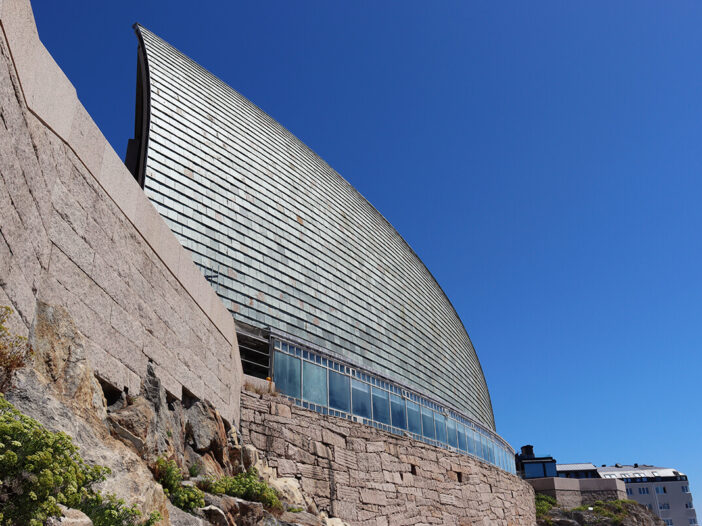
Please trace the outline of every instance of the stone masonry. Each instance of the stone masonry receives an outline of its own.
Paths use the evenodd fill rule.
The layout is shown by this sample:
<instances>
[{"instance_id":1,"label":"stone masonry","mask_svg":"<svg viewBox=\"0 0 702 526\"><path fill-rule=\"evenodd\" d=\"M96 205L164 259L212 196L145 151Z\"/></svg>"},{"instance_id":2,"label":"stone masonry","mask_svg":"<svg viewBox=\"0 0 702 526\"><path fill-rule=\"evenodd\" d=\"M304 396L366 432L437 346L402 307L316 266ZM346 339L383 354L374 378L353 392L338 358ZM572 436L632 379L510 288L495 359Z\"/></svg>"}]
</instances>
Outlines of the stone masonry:
<instances>
[{"instance_id":1,"label":"stone masonry","mask_svg":"<svg viewBox=\"0 0 702 526\"><path fill-rule=\"evenodd\" d=\"M37 301L64 306L86 338L88 358L100 378L113 386L137 395L150 360L169 393L180 399L183 390L212 403L229 422L238 422L241 368L233 320L180 245L75 97L75 91L38 39L30 6L26 0L0 1L0 137L0 305L9 305L16 311L10 329L26 336L34 323Z\"/></svg>"},{"instance_id":2,"label":"stone masonry","mask_svg":"<svg viewBox=\"0 0 702 526\"><path fill-rule=\"evenodd\" d=\"M534 488L535 492L547 495L555 498L559 506L565 508L573 508L583 505L589 505L599 500L604 501L627 499L625 483L617 479L602 479L598 478L586 479L581 479L554 477L528 479L527 482Z\"/></svg>"},{"instance_id":3,"label":"stone masonry","mask_svg":"<svg viewBox=\"0 0 702 526\"><path fill-rule=\"evenodd\" d=\"M324 416L295 406L283 397L267 394L259 395L244 391L241 397L241 430L244 442L253 444L277 472L278 477L294 477L299 479L305 494L311 497L318 508L355 526L457 525L528 526L535 524L534 493L530 485L514 476L476 459L335 417Z\"/></svg>"}]
</instances>

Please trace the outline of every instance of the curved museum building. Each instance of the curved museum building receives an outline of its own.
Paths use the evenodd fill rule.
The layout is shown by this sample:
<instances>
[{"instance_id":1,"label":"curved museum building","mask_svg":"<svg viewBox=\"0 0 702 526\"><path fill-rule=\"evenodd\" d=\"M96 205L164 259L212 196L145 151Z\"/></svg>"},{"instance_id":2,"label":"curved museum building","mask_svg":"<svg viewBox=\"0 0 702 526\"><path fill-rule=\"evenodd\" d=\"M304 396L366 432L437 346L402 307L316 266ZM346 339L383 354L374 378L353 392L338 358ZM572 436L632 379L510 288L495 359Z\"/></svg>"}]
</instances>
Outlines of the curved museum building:
<instances>
[{"instance_id":1,"label":"curved museum building","mask_svg":"<svg viewBox=\"0 0 702 526\"><path fill-rule=\"evenodd\" d=\"M308 409L360 422L473 456L514 473L513 449L496 434L490 396L476 351L455 309L429 271L391 224L352 186L292 134L239 93L145 28L135 25L139 46L135 135L128 146L127 165L158 210L235 318L244 373L262 378L272 377L278 390Z\"/></svg>"}]
</instances>

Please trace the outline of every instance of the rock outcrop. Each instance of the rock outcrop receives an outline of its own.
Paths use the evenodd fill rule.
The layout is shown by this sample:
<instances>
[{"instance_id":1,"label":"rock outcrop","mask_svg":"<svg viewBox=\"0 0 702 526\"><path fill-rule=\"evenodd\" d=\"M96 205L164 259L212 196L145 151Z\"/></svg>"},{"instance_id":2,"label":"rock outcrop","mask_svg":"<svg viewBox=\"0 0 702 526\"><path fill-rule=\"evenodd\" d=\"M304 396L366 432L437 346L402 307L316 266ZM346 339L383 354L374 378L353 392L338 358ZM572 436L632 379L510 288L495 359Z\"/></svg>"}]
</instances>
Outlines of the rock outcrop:
<instances>
[{"instance_id":1,"label":"rock outcrop","mask_svg":"<svg viewBox=\"0 0 702 526\"><path fill-rule=\"evenodd\" d=\"M619 501L603 502L599 501L592 506L585 506L570 510L557 507L551 509L546 516L537 519L538 526L664 526L664 522L645 507L633 501Z\"/></svg>"},{"instance_id":2,"label":"rock outcrop","mask_svg":"<svg viewBox=\"0 0 702 526\"><path fill-rule=\"evenodd\" d=\"M111 476L102 483L100 489L113 494L138 507L146 515L155 510L160 512L167 520L166 497L160 485L155 482L147 466L133 450L111 436L105 423L106 404L100 385L96 380L85 355L84 339L64 308L38 303L36 318L30 333L30 342L35 351L34 364L17 372L11 389L6 395L18 410L35 419L52 431L61 431L71 436L86 462L110 467Z\"/></svg>"},{"instance_id":3,"label":"rock outcrop","mask_svg":"<svg viewBox=\"0 0 702 526\"><path fill-rule=\"evenodd\" d=\"M305 498L298 480L293 478L278 478L253 445L241 445L238 431L226 423L212 405L193 396L184 397L183 401L170 398L151 366L137 396L130 396L100 385L87 359L85 341L66 309L39 302L29 340L35 352L32 363L15 374L13 385L6 395L19 411L35 419L52 431L61 431L71 436L86 462L110 467L111 475L98 487L102 492L115 494L130 505L134 504L145 515L158 510L163 518L160 525L243 526L323 526L327 524L344 525L317 513L310 499ZM211 478L233 475L254 467L279 494L284 509L272 513L261 504L227 496L205 494L205 506L189 514L173 506L152 474L159 457L173 459L184 473L189 473L195 477L184 484L197 485ZM90 519L77 510L64 509L64 517L50 519L50 525L90 526Z\"/></svg>"}]
</instances>

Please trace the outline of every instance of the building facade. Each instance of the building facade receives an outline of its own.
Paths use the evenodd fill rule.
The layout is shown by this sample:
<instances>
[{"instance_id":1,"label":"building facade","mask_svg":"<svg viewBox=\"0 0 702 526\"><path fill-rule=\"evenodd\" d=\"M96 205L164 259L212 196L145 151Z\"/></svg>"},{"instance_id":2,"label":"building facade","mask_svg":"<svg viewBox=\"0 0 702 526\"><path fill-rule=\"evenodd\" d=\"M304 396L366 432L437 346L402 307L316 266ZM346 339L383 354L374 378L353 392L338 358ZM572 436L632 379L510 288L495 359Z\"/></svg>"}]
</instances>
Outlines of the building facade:
<instances>
[{"instance_id":1,"label":"building facade","mask_svg":"<svg viewBox=\"0 0 702 526\"><path fill-rule=\"evenodd\" d=\"M496 432L490 397L478 357L460 318L436 280L392 225L345 180L289 132L236 91L145 28L137 25L139 60L135 136L128 147L127 166L235 318L244 373L261 378L272 377L278 389L305 408L367 424L480 458L509 472L514 472L513 450Z\"/></svg>"},{"instance_id":2,"label":"building facade","mask_svg":"<svg viewBox=\"0 0 702 526\"><path fill-rule=\"evenodd\" d=\"M632 465L618 465L612 466L603 466L595 469L598 477L605 479L616 479L625 482L627 498L634 500L645 506L663 520L667 526L689 526L698 524L687 476L683 473L675 469L636 464ZM591 464L557 464L557 470L560 477L577 478L593 478L593 472L588 466L595 466Z\"/></svg>"}]
</instances>

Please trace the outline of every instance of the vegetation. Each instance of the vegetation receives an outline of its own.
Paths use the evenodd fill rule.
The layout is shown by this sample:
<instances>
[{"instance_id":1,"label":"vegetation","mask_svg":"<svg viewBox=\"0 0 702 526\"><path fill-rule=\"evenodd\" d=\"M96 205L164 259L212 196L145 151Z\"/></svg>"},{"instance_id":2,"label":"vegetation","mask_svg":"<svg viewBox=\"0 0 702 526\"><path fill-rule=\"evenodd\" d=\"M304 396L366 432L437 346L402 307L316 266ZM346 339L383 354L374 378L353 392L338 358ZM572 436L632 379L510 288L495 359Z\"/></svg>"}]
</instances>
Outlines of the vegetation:
<instances>
[{"instance_id":1,"label":"vegetation","mask_svg":"<svg viewBox=\"0 0 702 526\"><path fill-rule=\"evenodd\" d=\"M182 485L183 476L175 461L166 459L161 457L157 460L156 469L156 477L163 487L166 494L174 505L186 511L192 511L197 508L204 507L205 505L203 492L198 488L194 486L186 486Z\"/></svg>"},{"instance_id":2,"label":"vegetation","mask_svg":"<svg viewBox=\"0 0 702 526\"><path fill-rule=\"evenodd\" d=\"M550 496L536 492L535 497L535 503L536 515L537 519L544 518L551 509L556 506L556 499Z\"/></svg>"},{"instance_id":3,"label":"vegetation","mask_svg":"<svg viewBox=\"0 0 702 526\"><path fill-rule=\"evenodd\" d=\"M12 308L5 306L0 306L0 392L6 392L11 384L13 375L16 370L25 366L32 354L32 350L28 343L26 338L16 335L11 334L4 324L13 312Z\"/></svg>"},{"instance_id":4,"label":"vegetation","mask_svg":"<svg viewBox=\"0 0 702 526\"><path fill-rule=\"evenodd\" d=\"M61 515L60 504L83 511L88 515L96 526L131 526L136 525L151 526L161 519L157 511L143 522L139 522L140 512L134 507L126 507L124 502L111 495L103 495L92 489L93 485L103 480L110 472L108 468L88 465L79 454L70 437L63 433L50 432L35 420L22 414L0 394L0 526L16 526L20 525L41 526L48 517Z\"/></svg>"},{"instance_id":5,"label":"vegetation","mask_svg":"<svg viewBox=\"0 0 702 526\"><path fill-rule=\"evenodd\" d=\"M261 502L265 507L275 510L282 510L282 505L279 499L277 492L264 481L260 480L258 472L255 468L251 468L247 471L239 474L233 477L224 477L217 480L211 479L204 481L203 485L205 490L211 493L218 494L224 494L229 496L236 497L251 501Z\"/></svg>"},{"instance_id":6,"label":"vegetation","mask_svg":"<svg viewBox=\"0 0 702 526\"><path fill-rule=\"evenodd\" d=\"M600 517L611 519L614 524L621 524L626 516L630 513L626 506L628 504L636 504L635 501L629 500L617 500L604 502L604 501L599 500L590 505L584 505L573 509L573 511L590 511Z\"/></svg>"},{"instance_id":7,"label":"vegetation","mask_svg":"<svg viewBox=\"0 0 702 526\"><path fill-rule=\"evenodd\" d=\"M197 462L190 465L188 469L189 475L192 478L196 477L200 474L202 467L201 463Z\"/></svg>"}]
</instances>

